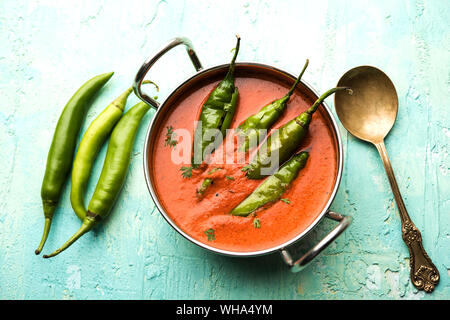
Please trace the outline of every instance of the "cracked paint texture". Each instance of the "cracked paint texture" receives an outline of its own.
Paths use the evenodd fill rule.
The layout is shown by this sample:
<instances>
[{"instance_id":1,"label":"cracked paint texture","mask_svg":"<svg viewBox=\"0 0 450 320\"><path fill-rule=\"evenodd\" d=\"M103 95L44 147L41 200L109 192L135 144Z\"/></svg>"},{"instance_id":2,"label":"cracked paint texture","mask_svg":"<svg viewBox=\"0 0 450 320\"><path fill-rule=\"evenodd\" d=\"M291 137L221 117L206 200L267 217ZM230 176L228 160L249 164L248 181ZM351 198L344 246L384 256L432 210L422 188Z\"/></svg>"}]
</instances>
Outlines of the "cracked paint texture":
<instances>
[{"instance_id":1,"label":"cracked paint texture","mask_svg":"<svg viewBox=\"0 0 450 320\"><path fill-rule=\"evenodd\" d=\"M2 155L0 172L0 299L450 299L450 97L450 7L446 1L399 0L391 1L188 1L98 1L2 0L0 4L0 144ZM239 60L266 63L297 73L307 57L311 64L303 78L321 92L335 85L342 74L352 67L365 64L377 66L390 76L399 92L399 111L396 124L385 141L405 203L413 220L422 233L424 245L440 272L441 280L433 295L418 292L410 283L408 250L402 241L398 212L382 165L375 148L351 136L340 126L344 142L344 175L332 210L353 216L354 221L343 235L301 273L291 275L278 254L248 259L223 257L204 251L182 238L162 218L148 194L142 170L142 151L145 133L154 111L148 113L139 131L126 184L109 219L94 231L86 235L62 255L48 261L33 253L40 239L43 223L40 190L48 150L56 123L63 106L78 87L93 75L111 71L116 73L90 108L82 132L110 101L130 85L141 63L171 38L182 35L191 39L205 67L228 62L237 32L243 37ZM159 99L163 100L180 81L194 72L182 48L177 48L162 58L148 76L160 85ZM62 197L44 253L59 247L80 225L69 203L70 180ZM333 227L335 223L324 220L297 245L298 253L307 250ZM92 194L106 153L103 147L96 162L87 195ZM139 101L132 95L128 107Z\"/></svg>"}]
</instances>

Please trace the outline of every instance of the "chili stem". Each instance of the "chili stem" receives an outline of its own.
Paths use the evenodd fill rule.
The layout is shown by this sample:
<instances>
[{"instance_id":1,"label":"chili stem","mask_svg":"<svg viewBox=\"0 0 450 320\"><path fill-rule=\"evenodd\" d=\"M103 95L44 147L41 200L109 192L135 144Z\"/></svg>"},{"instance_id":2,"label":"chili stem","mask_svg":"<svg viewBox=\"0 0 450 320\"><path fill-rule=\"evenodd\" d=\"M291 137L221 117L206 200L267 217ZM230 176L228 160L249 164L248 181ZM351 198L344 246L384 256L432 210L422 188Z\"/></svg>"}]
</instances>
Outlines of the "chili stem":
<instances>
[{"instance_id":1,"label":"chili stem","mask_svg":"<svg viewBox=\"0 0 450 320\"><path fill-rule=\"evenodd\" d=\"M351 93L351 89L347 87L335 87L337 88L333 88L327 91L319 97L320 98L315 101L315 103L305 112L311 115L316 111L318 107L327 97L336 92L342 90L347 90Z\"/></svg>"},{"instance_id":2,"label":"chili stem","mask_svg":"<svg viewBox=\"0 0 450 320\"><path fill-rule=\"evenodd\" d=\"M43 255L43 258L49 258L53 257L57 255L68 248L70 246L77 240L86 233L90 231L93 227L95 223L95 220L87 219L86 218L79 230L64 244L58 249L52 253L48 255Z\"/></svg>"},{"instance_id":3,"label":"chili stem","mask_svg":"<svg viewBox=\"0 0 450 320\"><path fill-rule=\"evenodd\" d=\"M287 97L290 97L293 93L294 91L301 79L309 64L309 59L307 59L303 68L300 74L291 88L287 94Z\"/></svg>"},{"instance_id":4,"label":"chili stem","mask_svg":"<svg viewBox=\"0 0 450 320\"><path fill-rule=\"evenodd\" d=\"M235 61L237 57L240 46L240 41L241 39L239 35L236 35L237 41L237 43L235 49L234 55L231 61L229 69L227 73L226 78L233 75L234 73L235 65Z\"/></svg>"}]
</instances>

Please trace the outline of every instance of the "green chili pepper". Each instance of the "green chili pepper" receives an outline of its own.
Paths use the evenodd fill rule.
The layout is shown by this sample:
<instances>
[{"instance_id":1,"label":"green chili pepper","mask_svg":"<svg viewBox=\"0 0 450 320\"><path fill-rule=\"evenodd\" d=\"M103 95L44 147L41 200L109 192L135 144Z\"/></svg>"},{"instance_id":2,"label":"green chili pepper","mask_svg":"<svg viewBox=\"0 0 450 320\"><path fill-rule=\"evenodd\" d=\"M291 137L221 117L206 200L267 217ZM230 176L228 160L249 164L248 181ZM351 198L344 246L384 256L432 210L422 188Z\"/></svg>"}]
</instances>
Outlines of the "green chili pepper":
<instances>
[{"instance_id":1,"label":"green chili pepper","mask_svg":"<svg viewBox=\"0 0 450 320\"><path fill-rule=\"evenodd\" d=\"M269 203L279 200L293 180L297 177L300 170L304 167L309 156L308 152L303 151L295 155L289 160L276 172L265 180L244 200L236 207L231 212L232 215L241 216L247 216L259 208Z\"/></svg>"},{"instance_id":2,"label":"green chili pepper","mask_svg":"<svg viewBox=\"0 0 450 320\"><path fill-rule=\"evenodd\" d=\"M207 178L203 180L201 185L199 189L197 191L197 196L198 198L202 198L204 194L208 188L213 182L213 179L211 178Z\"/></svg>"},{"instance_id":3,"label":"green chili pepper","mask_svg":"<svg viewBox=\"0 0 450 320\"><path fill-rule=\"evenodd\" d=\"M92 99L95 95L108 81L114 73L112 72L99 75L89 80L78 89L65 106L57 124L53 137L47 160L45 173L41 189L41 195L45 220L43 235L40 243L38 247L35 251L36 255L40 253L48 236L53 215L59 200L68 174L71 168L78 135L86 113Z\"/></svg>"},{"instance_id":4,"label":"green chili pepper","mask_svg":"<svg viewBox=\"0 0 450 320\"><path fill-rule=\"evenodd\" d=\"M95 190L89 204L87 212L80 229L60 248L49 255L44 255L44 258L50 258L60 253L66 249L78 239L93 228L101 219L106 217L112 208L125 180L129 165L134 142L141 120L150 108L150 106L142 102L137 104L124 114L113 130L109 143L101 174Z\"/></svg>"},{"instance_id":5,"label":"green chili pepper","mask_svg":"<svg viewBox=\"0 0 450 320\"><path fill-rule=\"evenodd\" d=\"M286 95L279 99L272 102L264 107L257 113L249 117L240 124L237 128L237 133L243 139L243 143L239 147L241 151L245 152L249 149L251 140L257 143L259 142L261 130L270 128L279 118L285 109L290 98L301 79L310 61L307 59L303 68L300 74ZM213 182L213 178L207 178L203 180L201 187L197 191L197 195L200 199Z\"/></svg>"},{"instance_id":6,"label":"green chili pepper","mask_svg":"<svg viewBox=\"0 0 450 320\"><path fill-rule=\"evenodd\" d=\"M203 197L207 189L213 184L214 180L213 178L205 178L202 182L201 186L197 190L197 196L200 200ZM215 168L214 168L207 174L212 174L217 171L221 170L223 168L217 167Z\"/></svg>"},{"instance_id":7,"label":"green chili pepper","mask_svg":"<svg viewBox=\"0 0 450 320\"><path fill-rule=\"evenodd\" d=\"M238 90L234 84L234 78L235 62L240 46L240 38L237 34L237 42L234 54L228 72L223 80L210 93L205 103L203 104L199 119L200 125L197 126L194 135L192 163L192 167L198 167L205 159L208 154L212 153L221 141L217 139L218 132L214 132L219 130L224 138L227 128L229 128L235 112L238 96Z\"/></svg>"},{"instance_id":8,"label":"green chili pepper","mask_svg":"<svg viewBox=\"0 0 450 320\"><path fill-rule=\"evenodd\" d=\"M313 113L317 110L318 106L330 95L339 90L349 89L344 87L339 87L331 89L323 94L309 109L280 127L276 134L271 134L261 145L258 153L253 158L248 165L241 170L246 171L247 177L251 179L261 179L270 174L272 163L271 154L278 154L278 159L280 164L284 163L299 147L301 142L306 135L312 118ZM265 175L262 169L268 171Z\"/></svg>"},{"instance_id":9,"label":"green chili pepper","mask_svg":"<svg viewBox=\"0 0 450 320\"><path fill-rule=\"evenodd\" d=\"M86 215L86 211L84 203L84 197L86 188L94 161L100 149L110 134L116 124L122 116L127 100L133 89L130 87L106 107L100 114L90 125L86 131L79 145L77 153L73 164L72 175L72 181L70 198L73 210L82 221ZM152 83L158 88L156 84L146 79L143 83Z\"/></svg>"},{"instance_id":10,"label":"green chili pepper","mask_svg":"<svg viewBox=\"0 0 450 320\"><path fill-rule=\"evenodd\" d=\"M277 100L276 100L265 106L257 113L249 117L240 124L237 128L237 132L244 140L239 149L244 152L249 150L250 144L252 141L256 145L260 139L260 131L269 129L277 121L285 109L290 98L301 79L310 61L307 59L303 69L293 85L285 96Z\"/></svg>"}]
</instances>

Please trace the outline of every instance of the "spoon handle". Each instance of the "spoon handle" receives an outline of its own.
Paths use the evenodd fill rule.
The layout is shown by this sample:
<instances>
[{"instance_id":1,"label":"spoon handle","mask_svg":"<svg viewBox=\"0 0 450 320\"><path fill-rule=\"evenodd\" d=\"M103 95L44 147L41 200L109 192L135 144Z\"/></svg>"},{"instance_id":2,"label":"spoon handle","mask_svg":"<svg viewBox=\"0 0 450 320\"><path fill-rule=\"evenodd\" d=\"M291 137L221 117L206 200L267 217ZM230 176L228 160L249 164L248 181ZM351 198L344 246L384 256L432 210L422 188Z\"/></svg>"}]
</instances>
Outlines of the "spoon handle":
<instances>
[{"instance_id":1,"label":"spoon handle","mask_svg":"<svg viewBox=\"0 0 450 320\"><path fill-rule=\"evenodd\" d=\"M414 224L409 216L404 203L397 183L394 174L385 146L384 141L375 144L375 145L380 155L388 177L400 215L402 224L402 237L409 250L410 256L410 275L413 285L419 290L423 290L428 293L432 292L439 281L440 277L437 269L427 254L422 244L422 240L421 233Z\"/></svg>"}]
</instances>

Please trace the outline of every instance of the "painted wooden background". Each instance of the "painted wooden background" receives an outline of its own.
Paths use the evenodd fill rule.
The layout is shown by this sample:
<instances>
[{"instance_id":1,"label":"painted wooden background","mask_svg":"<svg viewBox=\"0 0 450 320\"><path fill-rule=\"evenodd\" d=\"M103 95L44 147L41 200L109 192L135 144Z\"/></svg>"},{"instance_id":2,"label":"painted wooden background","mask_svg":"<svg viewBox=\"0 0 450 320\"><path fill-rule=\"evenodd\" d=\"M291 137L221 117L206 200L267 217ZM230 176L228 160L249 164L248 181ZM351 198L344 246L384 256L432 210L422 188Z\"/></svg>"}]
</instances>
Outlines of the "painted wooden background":
<instances>
[{"instance_id":1,"label":"painted wooden background","mask_svg":"<svg viewBox=\"0 0 450 320\"><path fill-rule=\"evenodd\" d=\"M358 1L189 1L48 1L4 0L0 3L0 144L2 162L0 169L0 299L287 299L450 299L450 110L450 6L448 0ZM367 63L382 68L392 79L398 92L400 108L396 124L385 142L409 213L423 234L425 247L440 271L442 281L431 296L415 290L409 280L408 251L401 239L399 216L382 165L375 148L352 137L341 127L345 152L344 177L332 209L353 216L354 221L344 235L302 273L291 274L277 254L251 259L229 258L208 253L185 240L168 225L155 208L146 188L142 167L142 151L146 129L153 113L147 115L139 132L127 181L110 219L95 231L87 235L62 255L49 261L34 255L43 225L40 191L47 153L56 123L63 106L77 88L91 76L113 70L115 75L89 111L83 130L106 105L129 85L142 61L171 38L182 35L191 39L205 67L228 62L237 32L243 37L239 60L265 63L298 73L307 57L311 62L304 79L320 91L333 87L346 70ZM160 101L183 79L194 71L181 47L166 55L150 74L150 78L160 84ZM44 252L53 251L80 226L70 206L67 185ZM335 225L324 220L299 246L304 251ZM93 190L105 153L104 148L97 161L89 191ZM128 107L139 100L132 95Z\"/></svg>"}]
</instances>

